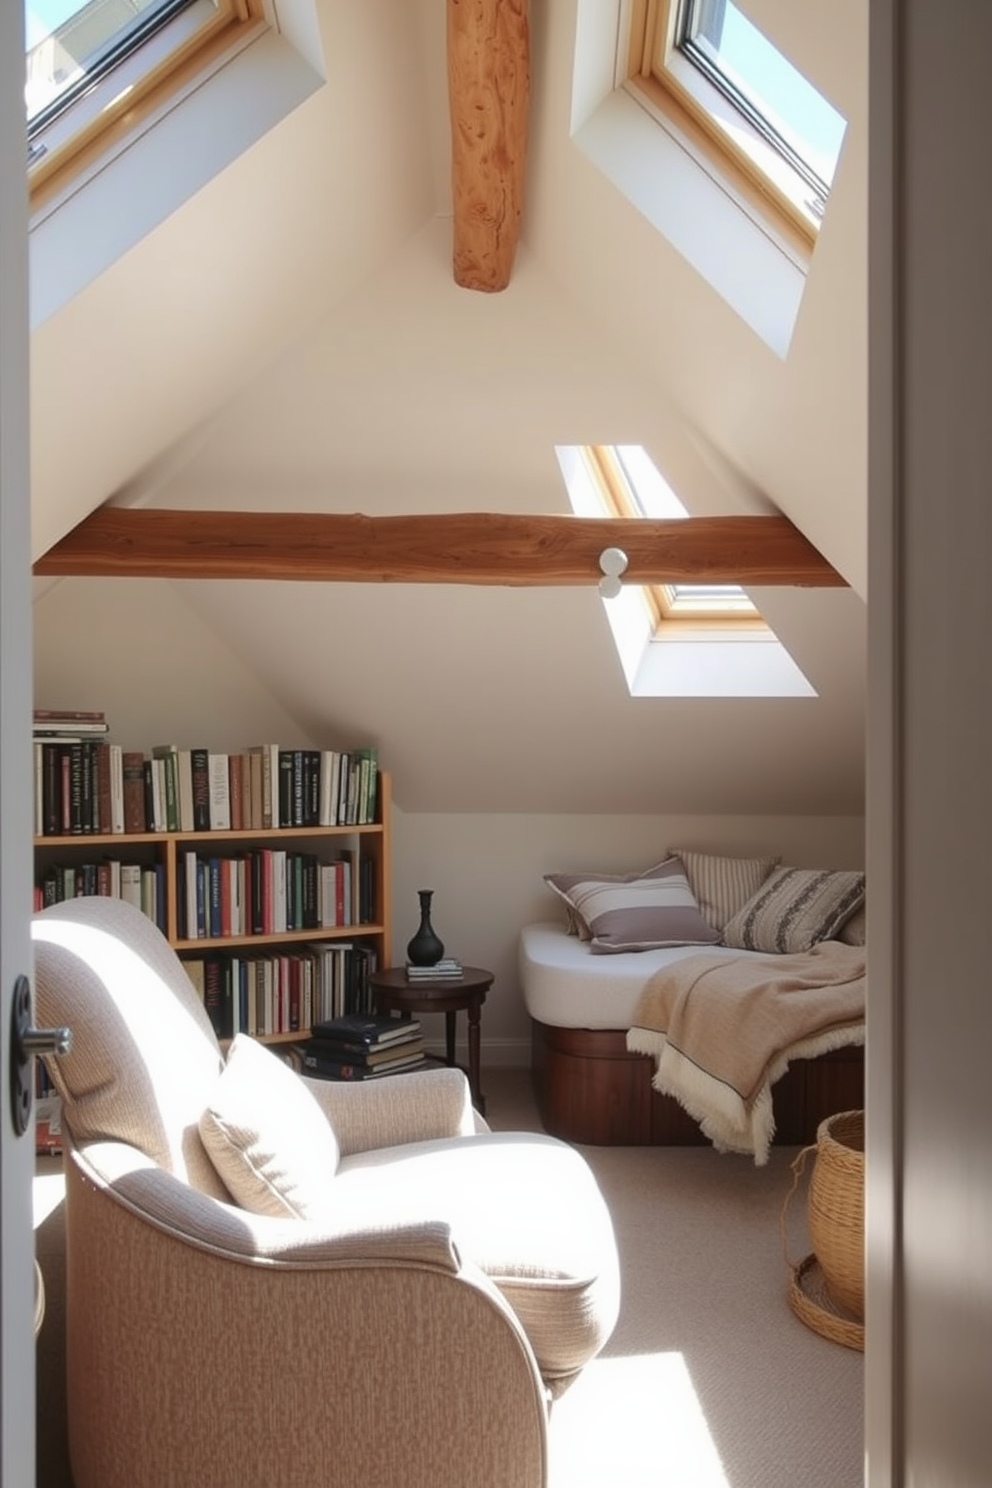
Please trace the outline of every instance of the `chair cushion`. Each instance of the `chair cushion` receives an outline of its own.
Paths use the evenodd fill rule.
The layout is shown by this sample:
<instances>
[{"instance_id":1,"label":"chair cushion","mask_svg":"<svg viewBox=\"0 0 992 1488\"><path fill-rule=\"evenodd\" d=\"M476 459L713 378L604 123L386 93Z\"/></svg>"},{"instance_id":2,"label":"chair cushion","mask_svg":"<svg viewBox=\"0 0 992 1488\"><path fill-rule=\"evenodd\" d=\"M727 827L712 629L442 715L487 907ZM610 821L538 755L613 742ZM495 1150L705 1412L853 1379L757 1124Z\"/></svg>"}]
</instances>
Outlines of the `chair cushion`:
<instances>
[{"instance_id":1,"label":"chair cushion","mask_svg":"<svg viewBox=\"0 0 992 1488\"><path fill-rule=\"evenodd\" d=\"M525 1328L545 1379L564 1378L581 1368L603 1345L615 1324L619 1305L618 1257L609 1211L588 1164L573 1148L554 1138L527 1133L484 1133L469 1137L415 1143L341 1158L335 1185L337 1205L359 1226L432 1218L449 1222L459 1254L481 1268L501 1291Z\"/></svg>"},{"instance_id":2,"label":"chair cushion","mask_svg":"<svg viewBox=\"0 0 992 1488\"><path fill-rule=\"evenodd\" d=\"M319 1220L330 1215L332 1181L338 1165L338 1147L330 1122L301 1078L278 1055L243 1033L233 1040L225 1066L198 1124L203 1143L224 1184L241 1207L257 1214Z\"/></svg>"},{"instance_id":3,"label":"chair cushion","mask_svg":"<svg viewBox=\"0 0 992 1488\"><path fill-rule=\"evenodd\" d=\"M63 1120L76 1144L99 1140L127 1142L170 1172L219 1199L228 1196L204 1150L198 1131L199 1118L224 1063L211 1024L178 956L152 921L131 903L111 897L85 897L54 905L32 916L38 1026L70 1026L74 1042L68 1054L46 1060L63 1104Z\"/></svg>"}]
</instances>

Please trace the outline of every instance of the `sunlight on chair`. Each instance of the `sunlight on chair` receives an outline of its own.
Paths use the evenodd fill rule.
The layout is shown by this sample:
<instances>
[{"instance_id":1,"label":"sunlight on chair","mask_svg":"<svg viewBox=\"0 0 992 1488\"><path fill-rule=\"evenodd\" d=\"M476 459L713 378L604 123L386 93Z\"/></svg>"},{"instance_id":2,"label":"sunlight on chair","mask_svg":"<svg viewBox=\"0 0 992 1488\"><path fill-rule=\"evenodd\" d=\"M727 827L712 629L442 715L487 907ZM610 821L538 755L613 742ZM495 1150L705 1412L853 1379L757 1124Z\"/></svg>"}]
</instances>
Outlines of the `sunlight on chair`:
<instances>
[{"instance_id":1,"label":"sunlight on chair","mask_svg":"<svg viewBox=\"0 0 992 1488\"><path fill-rule=\"evenodd\" d=\"M673 1352L622 1357L601 1357L591 1362L573 1386L554 1404L549 1432L550 1488L730 1488L682 1353Z\"/></svg>"},{"instance_id":2,"label":"sunlight on chair","mask_svg":"<svg viewBox=\"0 0 992 1488\"><path fill-rule=\"evenodd\" d=\"M94 927L67 921L36 920L32 924L32 939L60 945L78 955L81 961L99 969L109 995L122 1011L122 1017L136 1042L147 1040L158 1045L170 1044L180 1051L189 1030L190 1014L176 997L155 998L151 984L162 980L146 956L135 952L115 935Z\"/></svg>"}]
</instances>

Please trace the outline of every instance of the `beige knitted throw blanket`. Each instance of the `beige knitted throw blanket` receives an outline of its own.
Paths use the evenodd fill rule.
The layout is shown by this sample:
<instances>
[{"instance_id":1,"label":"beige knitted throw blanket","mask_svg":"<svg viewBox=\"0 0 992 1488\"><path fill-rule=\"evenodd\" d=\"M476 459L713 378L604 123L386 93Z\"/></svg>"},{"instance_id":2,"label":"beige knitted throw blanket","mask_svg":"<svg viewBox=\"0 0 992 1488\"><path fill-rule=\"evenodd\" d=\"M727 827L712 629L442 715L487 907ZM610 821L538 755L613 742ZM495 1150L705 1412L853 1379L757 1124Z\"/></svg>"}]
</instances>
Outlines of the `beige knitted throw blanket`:
<instances>
[{"instance_id":1,"label":"beige knitted throw blanket","mask_svg":"<svg viewBox=\"0 0 992 1488\"><path fill-rule=\"evenodd\" d=\"M812 1058L842 1045L864 1044L865 949L827 940L800 954L724 957L701 953L655 973L641 993L627 1036L627 1049L652 1055L656 1061L653 1088L675 1097L718 1149L753 1154L756 1165L766 1164L775 1129L771 1087L795 1058Z\"/></svg>"}]
</instances>

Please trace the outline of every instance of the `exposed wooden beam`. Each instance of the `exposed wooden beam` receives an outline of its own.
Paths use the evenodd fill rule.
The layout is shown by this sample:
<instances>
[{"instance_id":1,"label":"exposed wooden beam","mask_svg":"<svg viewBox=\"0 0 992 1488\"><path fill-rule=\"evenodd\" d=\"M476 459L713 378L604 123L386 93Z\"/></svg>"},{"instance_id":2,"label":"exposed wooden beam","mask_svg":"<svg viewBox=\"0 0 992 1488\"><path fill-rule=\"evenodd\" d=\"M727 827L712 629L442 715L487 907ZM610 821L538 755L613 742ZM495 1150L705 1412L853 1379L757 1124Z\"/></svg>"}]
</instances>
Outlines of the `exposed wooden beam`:
<instances>
[{"instance_id":1,"label":"exposed wooden beam","mask_svg":"<svg viewBox=\"0 0 992 1488\"><path fill-rule=\"evenodd\" d=\"M529 89L529 33L527 0L447 0L447 61L452 158L453 240L453 270L455 281L463 287L489 292L503 290L509 281L520 229L526 154Z\"/></svg>"},{"instance_id":2,"label":"exposed wooden beam","mask_svg":"<svg viewBox=\"0 0 992 1488\"><path fill-rule=\"evenodd\" d=\"M625 583L737 583L754 586L844 587L846 582L784 516L745 516L653 520L475 512L437 515L368 516L360 514L269 513L105 507L95 511L33 565L36 576L116 576L182 579L259 579L301 581L441 583L519 586L586 585L600 580L599 556L606 547L617 546L628 555Z\"/></svg>"}]
</instances>

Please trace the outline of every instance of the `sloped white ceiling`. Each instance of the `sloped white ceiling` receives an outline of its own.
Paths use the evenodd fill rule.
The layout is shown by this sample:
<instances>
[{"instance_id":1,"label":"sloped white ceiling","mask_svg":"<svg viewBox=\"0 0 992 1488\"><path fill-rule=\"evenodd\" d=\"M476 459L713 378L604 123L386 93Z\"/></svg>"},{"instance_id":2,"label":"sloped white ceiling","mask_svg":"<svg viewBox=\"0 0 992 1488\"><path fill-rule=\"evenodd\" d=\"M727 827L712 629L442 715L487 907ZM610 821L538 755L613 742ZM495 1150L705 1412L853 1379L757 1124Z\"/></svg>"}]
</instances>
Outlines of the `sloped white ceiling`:
<instances>
[{"instance_id":1,"label":"sloped white ceiling","mask_svg":"<svg viewBox=\"0 0 992 1488\"><path fill-rule=\"evenodd\" d=\"M557 443L644 442L692 511L733 512L772 504L788 514L854 585L850 591L769 591L755 597L819 693L815 699L745 701L629 699L595 591L369 585L182 584L182 597L315 740L379 742L394 771L399 804L411 810L857 812L862 808L865 616L864 58L836 40L836 9L823 0L802 5L748 6L774 37L773 21L830 74L828 90L850 118L848 142L788 361L776 359L576 150L568 135L576 0L533 5L533 120L522 248L509 290L490 297L455 288L450 270L443 0L320 0L319 13L336 80L34 337L35 551L41 551L108 497L159 505L374 512L568 509L553 450ZM198 269L230 254L235 266L221 297L207 293ZM81 378L99 393L77 406Z\"/></svg>"}]
</instances>

